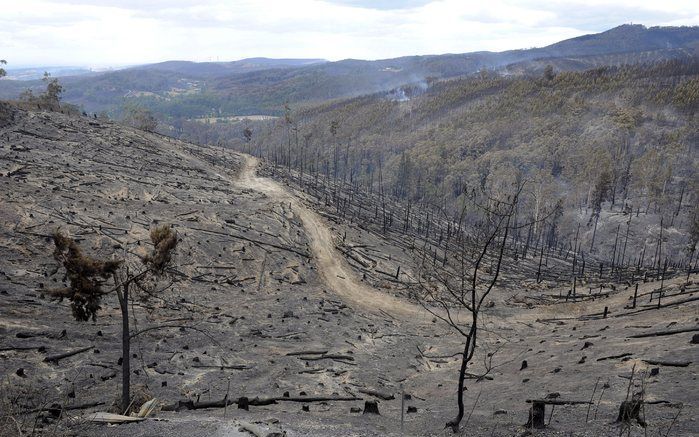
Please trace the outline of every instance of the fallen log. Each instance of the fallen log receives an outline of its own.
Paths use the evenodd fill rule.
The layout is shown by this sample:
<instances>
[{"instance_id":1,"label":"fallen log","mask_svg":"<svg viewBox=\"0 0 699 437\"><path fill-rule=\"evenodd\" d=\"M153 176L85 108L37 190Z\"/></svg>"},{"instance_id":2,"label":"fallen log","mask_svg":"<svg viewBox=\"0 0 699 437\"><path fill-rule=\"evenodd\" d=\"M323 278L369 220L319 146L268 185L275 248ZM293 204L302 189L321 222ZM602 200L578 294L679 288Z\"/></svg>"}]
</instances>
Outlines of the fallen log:
<instances>
[{"instance_id":1,"label":"fallen log","mask_svg":"<svg viewBox=\"0 0 699 437\"><path fill-rule=\"evenodd\" d=\"M673 330L661 331L646 333L631 335L626 338L643 338L647 337L666 336L672 335L689 332L699 331L699 327L694 327L692 328L677 329Z\"/></svg>"},{"instance_id":2,"label":"fallen log","mask_svg":"<svg viewBox=\"0 0 699 437\"><path fill-rule=\"evenodd\" d=\"M391 400L395 399L395 396L391 393L381 392L376 390L361 388L357 390L361 393L376 397L377 398L384 400Z\"/></svg>"},{"instance_id":3,"label":"fallen log","mask_svg":"<svg viewBox=\"0 0 699 437\"><path fill-rule=\"evenodd\" d=\"M310 397L306 396L292 397L282 397L275 397L261 398L257 397L252 399L245 398L240 398L236 400L232 399L223 399L215 401L205 401L195 402L191 400L180 400L172 404L165 405L160 409L163 411L174 411L191 410L215 408L223 408L229 405L238 404L243 399L249 406L262 406L275 404L278 402L298 402L302 403L321 402L346 401L359 401L363 398L355 397L331 396L320 396Z\"/></svg>"},{"instance_id":4,"label":"fallen log","mask_svg":"<svg viewBox=\"0 0 699 437\"><path fill-rule=\"evenodd\" d=\"M55 412L77 410L90 408L103 405L106 403L99 401L97 402L93 402L75 405L65 405L55 404L22 412L21 414L31 414L40 412L45 411L57 411Z\"/></svg>"},{"instance_id":5,"label":"fallen log","mask_svg":"<svg viewBox=\"0 0 699 437\"><path fill-rule=\"evenodd\" d=\"M341 246L336 246L336 247L341 253L368 269L372 267L372 264L363 260L357 256L353 254L348 250L344 250Z\"/></svg>"},{"instance_id":6,"label":"fallen log","mask_svg":"<svg viewBox=\"0 0 699 437\"><path fill-rule=\"evenodd\" d=\"M46 362L51 362L56 363L60 360L66 358L88 351L94 348L94 346L90 346L79 349L60 354L45 357L43 361Z\"/></svg>"},{"instance_id":7,"label":"fallen log","mask_svg":"<svg viewBox=\"0 0 699 437\"><path fill-rule=\"evenodd\" d=\"M137 422L145 420L145 418L137 417L126 416L117 414L102 412L98 412L91 415L86 418L87 422L104 423L115 424Z\"/></svg>"},{"instance_id":8,"label":"fallen log","mask_svg":"<svg viewBox=\"0 0 699 437\"><path fill-rule=\"evenodd\" d=\"M40 352L44 352L47 348L44 346L7 346L3 347L0 347L0 352L9 351L17 351L36 350Z\"/></svg>"},{"instance_id":9,"label":"fallen log","mask_svg":"<svg viewBox=\"0 0 699 437\"><path fill-rule=\"evenodd\" d=\"M238 400L228 399L225 398L219 401L211 401L195 402L191 400L180 400L172 404L164 405L161 408L162 411L175 411L192 410L214 408L223 408L229 405L237 404Z\"/></svg>"},{"instance_id":10,"label":"fallen log","mask_svg":"<svg viewBox=\"0 0 699 437\"><path fill-rule=\"evenodd\" d=\"M286 434L281 432L275 431L268 431L257 425L249 422L243 421L238 421L238 426L239 424L240 429L247 431L257 437L281 437Z\"/></svg>"},{"instance_id":11,"label":"fallen log","mask_svg":"<svg viewBox=\"0 0 699 437\"><path fill-rule=\"evenodd\" d=\"M593 402L587 401L568 400L552 399L527 399L526 402L529 403L537 403L551 405L573 405L590 404Z\"/></svg>"},{"instance_id":12,"label":"fallen log","mask_svg":"<svg viewBox=\"0 0 699 437\"><path fill-rule=\"evenodd\" d=\"M15 335L17 338L24 339L43 336L49 336L51 333L43 331L44 332L28 332L20 331L22 332L17 332Z\"/></svg>"},{"instance_id":13,"label":"fallen log","mask_svg":"<svg viewBox=\"0 0 699 437\"><path fill-rule=\"evenodd\" d=\"M290 352L285 355L289 356L308 355L322 355L326 354L329 350L306 350L308 351L304 351Z\"/></svg>"},{"instance_id":14,"label":"fallen log","mask_svg":"<svg viewBox=\"0 0 699 437\"><path fill-rule=\"evenodd\" d=\"M658 365L672 367L686 367L688 366L693 362L689 361L670 361L652 360L648 360L644 359L643 361L648 364L653 365Z\"/></svg>"},{"instance_id":15,"label":"fallen log","mask_svg":"<svg viewBox=\"0 0 699 437\"><path fill-rule=\"evenodd\" d=\"M208 368L224 370L224 369L237 370L245 370L253 368L251 366L243 365L206 365L200 364L198 365L192 365L193 368Z\"/></svg>"},{"instance_id":16,"label":"fallen log","mask_svg":"<svg viewBox=\"0 0 699 437\"><path fill-rule=\"evenodd\" d=\"M482 375L479 375L471 373L465 372L465 377L469 379L475 379L478 381L480 381L484 379L487 380L493 380L493 377L490 376L486 374Z\"/></svg>"},{"instance_id":17,"label":"fallen log","mask_svg":"<svg viewBox=\"0 0 699 437\"><path fill-rule=\"evenodd\" d=\"M298 356L299 359L309 361L314 361L326 359L341 360L345 360L354 361L354 357L349 355L333 354L324 354L316 357L310 356Z\"/></svg>"},{"instance_id":18,"label":"fallen log","mask_svg":"<svg viewBox=\"0 0 699 437\"><path fill-rule=\"evenodd\" d=\"M363 400L363 398L357 397L330 396L320 396L312 397L301 396L297 397L282 397L270 398L275 401L298 402L322 402L345 401L356 401ZM252 406L252 400L251 403Z\"/></svg>"},{"instance_id":19,"label":"fallen log","mask_svg":"<svg viewBox=\"0 0 699 437\"><path fill-rule=\"evenodd\" d=\"M599 358L598 357L597 361L600 361L612 359L624 358L633 355L632 353L624 353L622 354L616 355Z\"/></svg>"},{"instance_id":20,"label":"fallen log","mask_svg":"<svg viewBox=\"0 0 699 437\"><path fill-rule=\"evenodd\" d=\"M267 246L286 251L291 252L306 258L310 259L312 257L307 253L303 252L298 249L286 246L250 238L240 235L233 234L221 232L200 228L191 227L189 229L195 230L216 235L226 236L231 238L238 239L246 241L263 246Z\"/></svg>"},{"instance_id":21,"label":"fallen log","mask_svg":"<svg viewBox=\"0 0 699 437\"><path fill-rule=\"evenodd\" d=\"M681 300L660 305L655 305L651 307L639 309L639 310L623 313L618 314L612 317L620 317L624 316L633 315L645 311L670 307L672 306L679 305L692 302L699 300L699 296Z\"/></svg>"}]
</instances>

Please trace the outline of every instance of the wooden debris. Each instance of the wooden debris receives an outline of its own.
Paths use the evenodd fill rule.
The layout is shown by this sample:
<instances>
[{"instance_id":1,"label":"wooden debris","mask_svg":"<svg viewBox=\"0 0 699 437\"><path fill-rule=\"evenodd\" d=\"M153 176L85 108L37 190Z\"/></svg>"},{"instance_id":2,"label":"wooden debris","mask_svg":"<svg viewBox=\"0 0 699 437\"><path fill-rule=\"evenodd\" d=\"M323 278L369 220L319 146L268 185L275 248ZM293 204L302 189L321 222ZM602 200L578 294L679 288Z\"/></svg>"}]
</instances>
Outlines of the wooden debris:
<instances>
[{"instance_id":1,"label":"wooden debris","mask_svg":"<svg viewBox=\"0 0 699 437\"><path fill-rule=\"evenodd\" d=\"M238 421L238 424L241 430L247 431L257 437L282 437L286 435L286 433L279 431L265 430L260 426L256 424L250 422L242 421Z\"/></svg>"},{"instance_id":2,"label":"wooden debris","mask_svg":"<svg viewBox=\"0 0 699 437\"><path fill-rule=\"evenodd\" d=\"M60 354L45 357L43 361L48 362L56 363L60 360L66 358L88 351L94 348L94 346L90 346Z\"/></svg>"},{"instance_id":3,"label":"wooden debris","mask_svg":"<svg viewBox=\"0 0 699 437\"><path fill-rule=\"evenodd\" d=\"M142 405L137 415L137 416L141 418L145 418L147 417L156 409L157 405L157 399L153 398Z\"/></svg>"},{"instance_id":4,"label":"wooden debris","mask_svg":"<svg viewBox=\"0 0 699 437\"><path fill-rule=\"evenodd\" d=\"M638 334L628 336L627 338L643 338L647 337L666 336L684 333L691 332L699 331L699 327L691 327L693 328L676 329L674 330L660 331L648 333Z\"/></svg>"},{"instance_id":5,"label":"wooden debris","mask_svg":"<svg viewBox=\"0 0 699 437\"><path fill-rule=\"evenodd\" d=\"M310 355L322 355L326 354L329 350L308 350L304 351L290 352L285 355L289 356Z\"/></svg>"},{"instance_id":6,"label":"wooden debris","mask_svg":"<svg viewBox=\"0 0 699 437\"><path fill-rule=\"evenodd\" d=\"M643 361L648 364L652 365L656 365L672 367L687 367L693 362L689 361L670 361L652 360L648 360L644 359Z\"/></svg>"},{"instance_id":7,"label":"wooden debris","mask_svg":"<svg viewBox=\"0 0 699 437\"><path fill-rule=\"evenodd\" d=\"M598 357L597 361L601 361L613 359L623 358L628 357L634 355L631 353L624 353L622 354L616 355L599 358Z\"/></svg>"},{"instance_id":8,"label":"wooden debris","mask_svg":"<svg viewBox=\"0 0 699 437\"><path fill-rule=\"evenodd\" d=\"M104 412L100 412L89 415L86 420L90 422L102 423L119 424L125 423L140 422L146 419L143 417L137 417L127 416L116 414Z\"/></svg>"},{"instance_id":9,"label":"wooden debris","mask_svg":"<svg viewBox=\"0 0 699 437\"><path fill-rule=\"evenodd\" d=\"M370 389L360 388L358 391L361 393L370 395L383 400L391 400L395 399L395 397L392 393L388 393Z\"/></svg>"},{"instance_id":10,"label":"wooden debris","mask_svg":"<svg viewBox=\"0 0 699 437\"><path fill-rule=\"evenodd\" d=\"M314 361L326 359L339 360L345 360L354 361L354 357L350 355L334 354L325 354L318 356L298 356L299 359L309 361Z\"/></svg>"},{"instance_id":11,"label":"wooden debris","mask_svg":"<svg viewBox=\"0 0 699 437\"><path fill-rule=\"evenodd\" d=\"M172 411L193 410L215 408L223 408L228 405L236 404L240 407L241 404L252 406L262 406L275 404L278 402L297 402L304 403L319 402L350 401L357 401L362 400L362 398L350 396L307 396L289 397L281 396L279 397L271 397L263 398L257 397L250 399L246 397L242 397L236 400L230 399L225 399L214 401L205 401L197 402L190 400L180 400L172 404L166 405L162 407L162 411Z\"/></svg>"}]
</instances>

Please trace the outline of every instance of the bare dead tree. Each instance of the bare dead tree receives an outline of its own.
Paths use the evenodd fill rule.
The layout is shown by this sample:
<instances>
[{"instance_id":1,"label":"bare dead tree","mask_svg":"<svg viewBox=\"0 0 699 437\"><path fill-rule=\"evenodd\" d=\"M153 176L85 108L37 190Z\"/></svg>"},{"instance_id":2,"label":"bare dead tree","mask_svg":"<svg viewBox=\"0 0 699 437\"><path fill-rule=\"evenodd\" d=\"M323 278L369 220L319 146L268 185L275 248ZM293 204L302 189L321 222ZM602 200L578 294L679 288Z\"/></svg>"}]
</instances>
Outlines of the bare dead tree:
<instances>
[{"instance_id":1,"label":"bare dead tree","mask_svg":"<svg viewBox=\"0 0 699 437\"><path fill-rule=\"evenodd\" d=\"M510 232L514 227L513 220L523 186L519 186L514 193L501 199L487 196L487 205L481 205L475 198L471 199L479 217L471 238L463 241L458 248L452 250L447 255L455 259L446 266L441 266L428 261L428 257L424 257L420 267L418 299L425 309L446 324L465 339L458 378L457 395L458 412L455 418L446 423L445 428L450 428L457 433L464 414L463 390L468 368L475 354L479 330L479 316L485 300L498 282ZM465 311L468 322L461 322L459 315Z\"/></svg>"},{"instance_id":2,"label":"bare dead tree","mask_svg":"<svg viewBox=\"0 0 699 437\"><path fill-rule=\"evenodd\" d=\"M130 340L132 336L129 327L129 299L132 285L148 295L155 291L159 279L165 275L166 268L170 265L174 251L178 243L178 234L167 225L162 225L151 229L150 237L154 247L150 254L139 258L138 263L124 259L100 260L84 254L76 241L57 230L53 237L55 248L53 257L65 270L65 275L71 286L47 291L54 298L70 300L73 317L79 321L96 320L102 298L112 293L116 294L119 301L122 318L122 387L121 410L126 414L130 404ZM112 287L107 290L103 289L111 278L113 282Z\"/></svg>"}]
</instances>

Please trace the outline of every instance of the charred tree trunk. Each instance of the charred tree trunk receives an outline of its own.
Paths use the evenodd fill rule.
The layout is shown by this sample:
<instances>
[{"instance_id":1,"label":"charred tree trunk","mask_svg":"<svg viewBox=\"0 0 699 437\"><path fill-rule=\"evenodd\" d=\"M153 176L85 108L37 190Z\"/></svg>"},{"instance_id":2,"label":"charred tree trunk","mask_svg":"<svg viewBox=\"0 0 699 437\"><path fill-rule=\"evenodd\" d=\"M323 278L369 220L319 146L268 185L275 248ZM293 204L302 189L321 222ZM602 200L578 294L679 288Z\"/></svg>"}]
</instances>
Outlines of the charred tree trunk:
<instances>
[{"instance_id":1,"label":"charred tree trunk","mask_svg":"<svg viewBox=\"0 0 699 437\"><path fill-rule=\"evenodd\" d=\"M525 425L527 428L531 428L540 429L545 427L545 403L541 402L534 401L529 411L529 418L527 424Z\"/></svg>"},{"instance_id":2,"label":"charred tree trunk","mask_svg":"<svg viewBox=\"0 0 699 437\"><path fill-rule=\"evenodd\" d=\"M466 372L471 353L473 349L472 342L476 338L471 336L475 333L475 322L470 331L470 335L467 339L462 356L462 361L460 369L458 381L457 398L458 411L457 415L454 419L447 423L445 427L451 428L454 433L458 432L460 423L464 415L464 404L463 400L464 384L466 377Z\"/></svg>"},{"instance_id":3,"label":"charred tree trunk","mask_svg":"<svg viewBox=\"0 0 699 437\"><path fill-rule=\"evenodd\" d=\"M128 307L129 289L128 283L125 283L122 287L123 290L117 290L118 297L122 316L122 389L121 410L124 415L128 414L128 410L130 402L130 340L129 317ZM115 280L116 283L116 275Z\"/></svg>"}]
</instances>

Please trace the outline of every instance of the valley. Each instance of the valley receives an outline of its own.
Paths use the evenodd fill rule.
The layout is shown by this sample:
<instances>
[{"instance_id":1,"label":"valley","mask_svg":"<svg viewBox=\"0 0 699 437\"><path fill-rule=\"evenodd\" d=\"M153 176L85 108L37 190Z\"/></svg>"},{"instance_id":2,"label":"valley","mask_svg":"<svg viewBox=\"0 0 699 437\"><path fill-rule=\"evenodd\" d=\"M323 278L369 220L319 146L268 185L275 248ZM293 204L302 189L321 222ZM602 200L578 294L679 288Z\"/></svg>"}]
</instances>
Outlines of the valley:
<instances>
[{"instance_id":1,"label":"valley","mask_svg":"<svg viewBox=\"0 0 699 437\"><path fill-rule=\"evenodd\" d=\"M1 242L0 247L0 360L4 396L2 407L19 425L39 427L43 433L91 435L250 435L238 429L242 421L291 436L312 435L363 436L444 435L443 424L454 416L456 379L464 340L420 303L419 282L425 275L425 253L449 266L459 246L451 219L350 184L222 148L196 145L93 118L22 109L0 103ZM633 423L633 434L690 435L696 431L697 336L699 276L678 262L660 273L651 265L598 266L600 260L588 258L587 269L574 261L575 251L506 237L502 277L482 308L479 347L468 370L465 395L467 414L462 427L470 435L619 435L621 425L614 423L621 403L632 393L643 392L645 429ZM128 259L133 270L150 247L149 229L164 222L177 231L179 243L165 279L154 296L142 295L132 301L132 391L136 411L151 396L158 401L158 411L144 421L108 427L89 421L95 411L113 411L118 402L121 368L119 305L114 295L105 296L96 321L73 321L68 302L52 300L48 290L67 281L52 257L52 233L58 228L72 236L90 255ZM525 427L531 398L592 403L547 406L544 431ZM377 401L380 415L364 414L365 401ZM468 324L468 312L453 312L459 323ZM5 418L4 430L15 425ZM50 358L81 350L64 358Z\"/></svg>"}]
</instances>

